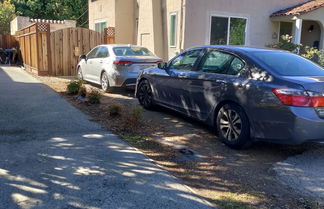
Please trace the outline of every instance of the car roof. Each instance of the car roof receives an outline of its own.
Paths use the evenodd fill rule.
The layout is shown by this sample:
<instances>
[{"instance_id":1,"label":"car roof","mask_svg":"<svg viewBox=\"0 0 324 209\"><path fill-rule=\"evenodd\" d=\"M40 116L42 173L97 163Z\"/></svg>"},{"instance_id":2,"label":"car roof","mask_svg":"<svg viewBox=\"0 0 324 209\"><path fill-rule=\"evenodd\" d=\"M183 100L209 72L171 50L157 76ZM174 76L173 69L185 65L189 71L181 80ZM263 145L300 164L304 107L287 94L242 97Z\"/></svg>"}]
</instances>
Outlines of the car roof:
<instances>
[{"instance_id":1,"label":"car roof","mask_svg":"<svg viewBox=\"0 0 324 209\"><path fill-rule=\"evenodd\" d=\"M145 48L147 47L133 45L129 44L103 44L105 45L101 45L99 46L113 47L111 48L118 47L140 47Z\"/></svg>"},{"instance_id":2,"label":"car roof","mask_svg":"<svg viewBox=\"0 0 324 209\"><path fill-rule=\"evenodd\" d=\"M199 46L188 49L188 50L195 49L213 48L226 51L229 51L241 53L258 52L288 52L286 51L276 49L266 48L258 48L250 47L240 46L236 46L218 45L206 45L204 46Z\"/></svg>"}]
</instances>

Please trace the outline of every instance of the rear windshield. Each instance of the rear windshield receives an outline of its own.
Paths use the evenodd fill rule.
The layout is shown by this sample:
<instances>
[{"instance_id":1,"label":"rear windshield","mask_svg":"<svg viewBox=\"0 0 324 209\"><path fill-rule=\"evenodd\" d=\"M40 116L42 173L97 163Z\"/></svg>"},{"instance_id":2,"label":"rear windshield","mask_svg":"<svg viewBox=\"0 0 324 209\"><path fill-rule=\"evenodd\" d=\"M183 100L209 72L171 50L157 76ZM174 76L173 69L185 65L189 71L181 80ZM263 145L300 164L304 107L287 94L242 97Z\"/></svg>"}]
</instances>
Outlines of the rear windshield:
<instances>
[{"instance_id":1,"label":"rear windshield","mask_svg":"<svg viewBox=\"0 0 324 209\"><path fill-rule=\"evenodd\" d=\"M114 47L113 50L116 56L154 56L154 54L147 49L148 48L140 47Z\"/></svg>"},{"instance_id":2,"label":"rear windshield","mask_svg":"<svg viewBox=\"0 0 324 209\"><path fill-rule=\"evenodd\" d=\"M280 75L285 76L324 76L324 69L318 65L309 60L297 55L291 53L279 52L252 52L252 54L257 60L270 68L274 72Z\"/></svg>"}]
</instances>

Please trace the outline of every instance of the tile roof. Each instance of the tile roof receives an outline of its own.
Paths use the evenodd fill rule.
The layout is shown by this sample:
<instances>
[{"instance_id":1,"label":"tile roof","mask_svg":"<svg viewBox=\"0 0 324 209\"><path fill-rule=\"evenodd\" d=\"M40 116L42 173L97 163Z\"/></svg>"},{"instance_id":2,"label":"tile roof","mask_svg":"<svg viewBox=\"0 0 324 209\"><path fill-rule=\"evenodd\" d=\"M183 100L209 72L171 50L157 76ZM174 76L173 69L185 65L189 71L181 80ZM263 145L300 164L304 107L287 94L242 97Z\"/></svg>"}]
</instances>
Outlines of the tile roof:
<instances>
[{"instance_id":1,"label":"tile roof","mask_svg":"<svg viewBox=\"0 0 324 209\"><path fill-rule=\"evenodd\" d=\"M300 15L313 11L322 7L324 7L324 0L312 0L286 9L285 9L278 11L272 14L271 17L283 16Z\"/></svg>"}]
</instances>

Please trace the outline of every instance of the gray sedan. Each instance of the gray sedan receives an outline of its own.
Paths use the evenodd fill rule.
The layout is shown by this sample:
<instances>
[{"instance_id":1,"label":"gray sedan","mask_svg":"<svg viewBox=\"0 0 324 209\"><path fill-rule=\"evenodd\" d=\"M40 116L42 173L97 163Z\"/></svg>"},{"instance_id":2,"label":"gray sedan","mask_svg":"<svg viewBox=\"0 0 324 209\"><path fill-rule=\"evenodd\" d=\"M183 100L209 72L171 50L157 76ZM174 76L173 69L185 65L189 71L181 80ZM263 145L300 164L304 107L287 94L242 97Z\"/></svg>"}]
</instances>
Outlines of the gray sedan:
<instances>
[{"instance_id":1,"label":"gray sedan","mask_svg":"<svg viewBox=\"0 0 324 209\"><path fill-rule=\"evenodd\" d=\"M138 75L140 71L146 68L157 66L157 63L163 61L147 49L147 48L129 45L102 45L96 47L90 51L87 55L81 55L80 58L81 60L77 68L77 72L79 79L81 79L93 83L101 85L102 89L106 91L111 87L122 87L135 86Z\"/></svg>"},{"instance_id":2,"label":"gray sedan","mask_svg":"<svg viewBox=\"0 0 324 209\"><path fill-rule=\"evenodd\" d=\"M202 121L214 127L224 143L233 148L243 148L258 140L287 144L299 144L310 141L324 141L324 69L312 62L297 55L282 51L262 49L222 46L206 46L188 49L167 63L159 64L159 67L144 70L140 75L137 82L136 95L143 106L148 109L152 109L156 105L161 105L182 113L188 116Z\"/></svg>"}]
</instances>

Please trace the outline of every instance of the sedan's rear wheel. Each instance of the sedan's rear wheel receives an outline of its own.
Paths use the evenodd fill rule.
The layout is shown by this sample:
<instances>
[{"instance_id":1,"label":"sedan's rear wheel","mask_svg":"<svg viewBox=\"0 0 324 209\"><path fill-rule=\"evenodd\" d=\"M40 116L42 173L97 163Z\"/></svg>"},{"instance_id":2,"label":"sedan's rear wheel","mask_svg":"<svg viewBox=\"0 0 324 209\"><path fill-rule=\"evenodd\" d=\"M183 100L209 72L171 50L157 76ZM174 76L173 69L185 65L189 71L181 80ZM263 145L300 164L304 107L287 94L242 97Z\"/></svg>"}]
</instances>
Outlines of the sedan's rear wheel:
<instances>
[{"instance_id":1,"label":"sedan's rear wheel","mask_svg":"<svg viewBox=\"0 0 324 209\"><path fill-rule=\"evenodd\" d=\"M144 80L139 83L137 92L137 96L140 103L145 109L153 109L155 105L154 106L154 102L153 93L149 83L147 80Z\"/></svg>"},{"instance_id":2,"label":"sedan's rear wheel","mask_svg":"<svg viewBox=\"0 0 324 209\"><path fill-rule=\"evenodd\" d=\"M217 117L217 127L219 135L222 141L231 148L238 149L246 148L251 145L250 134L250 128L248 119L245 113L241 107L237 105L233 104L225 104L219 111Z\"/></svg>"},{"instance_id":3,"label":"sedan's rear wheel","mask_svg":"<svg viewBox=\"0 0 324 209\"><path fill-rule=\"evenodd\" d=\"M107 92L109 89L109 81L108 76L106 72L103 72L101 78L101 87L104 92Z\"/></svg>"}]
</instances>

